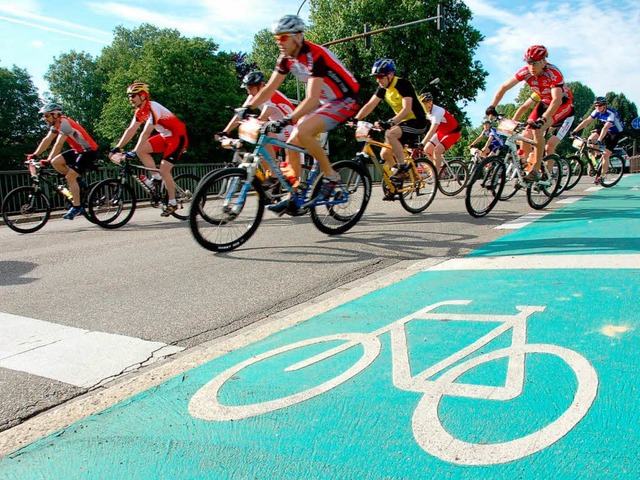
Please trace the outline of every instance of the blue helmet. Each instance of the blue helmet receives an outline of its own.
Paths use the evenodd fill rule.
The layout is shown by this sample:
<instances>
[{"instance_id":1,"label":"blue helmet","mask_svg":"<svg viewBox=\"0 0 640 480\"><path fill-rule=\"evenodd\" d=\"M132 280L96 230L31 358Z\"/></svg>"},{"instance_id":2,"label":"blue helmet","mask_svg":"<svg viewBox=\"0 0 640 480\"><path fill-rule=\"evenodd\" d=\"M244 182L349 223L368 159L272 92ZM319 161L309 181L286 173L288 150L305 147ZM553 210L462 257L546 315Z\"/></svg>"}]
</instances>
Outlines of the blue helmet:
<instances>
[{"instance_id":1,"label":"blue helmet","mask_svg":"<svg viewBox=\"0 0 640 480\"><path fill-rule=\"evenodd\" d=\"M376 75L386 75L391 73L395 73L396 67L394 61L385 57L384 59L380 59L375 62L373 66L371 71L371 75L375 76Z\"/></svg>"}]
</instances>

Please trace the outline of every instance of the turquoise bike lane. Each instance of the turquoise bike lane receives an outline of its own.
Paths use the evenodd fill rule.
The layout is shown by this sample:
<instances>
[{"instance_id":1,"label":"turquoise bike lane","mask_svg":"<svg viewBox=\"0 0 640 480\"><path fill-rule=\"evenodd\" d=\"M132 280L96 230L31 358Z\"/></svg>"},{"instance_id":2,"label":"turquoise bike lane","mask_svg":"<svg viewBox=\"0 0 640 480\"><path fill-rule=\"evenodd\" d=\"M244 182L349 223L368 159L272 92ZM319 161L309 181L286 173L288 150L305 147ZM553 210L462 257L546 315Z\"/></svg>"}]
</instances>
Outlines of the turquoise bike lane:
<instances>
[{"instance_id":1,"label":"turquoise bike lane","mask_svg":"<svg viewBox=\"0 0 640 480\"><path fill-rule=\"evenodd\" d=\"M1 458L0 479L272 479L458 479L539 479L543 478L636 479L640 477L640 398L637 380L639 374L640 272L640 176L632 174L612 189L601 189L479 249L463 259L455 259L417 273L220 356L57 431Z\"/></svg>"}]
</instances>

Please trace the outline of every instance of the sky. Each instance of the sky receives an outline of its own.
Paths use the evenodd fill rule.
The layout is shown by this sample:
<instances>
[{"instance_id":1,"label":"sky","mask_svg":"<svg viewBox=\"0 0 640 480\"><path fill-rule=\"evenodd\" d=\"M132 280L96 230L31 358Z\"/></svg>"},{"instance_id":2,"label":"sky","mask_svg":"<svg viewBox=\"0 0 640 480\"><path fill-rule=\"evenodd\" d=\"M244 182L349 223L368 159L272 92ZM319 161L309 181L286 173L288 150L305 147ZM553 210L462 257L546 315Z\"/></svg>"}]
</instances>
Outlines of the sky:
<instances>
[{"instance_id":1,"label":"sky","mask_svg":"<svg viewBox=\"0 0 640 480\"><path fill-rule=\"evenodd\" d=\"M465 0L473 15L472 24L485 38L474 54L488 73L486 90L478 93L477 100L464 108L473 124L478 124L497 89L523 65L522 55L530 44L543 44L549 49L549 61L559 67L567 81L579 81L590 87L597 96L610 91L623 93L640 107L640 0L532 0L528 1L502 0ZM117 0L86 1L78 0L0 0L0 67L10 68L14 65L27 70L42 95L49 88L43 77L54 58L73 50L86 52L98 57L103 48L111 44L113 30L118 24L130 29L147 22L162 28L175 28L188 37L199 36L213 39L224 51L250 51L255 33L270 26L275 19L284 14L299 12L306 21L309 13L307 0L163 0L133 2ZM503 102L511 102L520 89L516 87L504 97ZM361 26L354 26L354 33L361 32Z\"/></svg>"}]
</instances>

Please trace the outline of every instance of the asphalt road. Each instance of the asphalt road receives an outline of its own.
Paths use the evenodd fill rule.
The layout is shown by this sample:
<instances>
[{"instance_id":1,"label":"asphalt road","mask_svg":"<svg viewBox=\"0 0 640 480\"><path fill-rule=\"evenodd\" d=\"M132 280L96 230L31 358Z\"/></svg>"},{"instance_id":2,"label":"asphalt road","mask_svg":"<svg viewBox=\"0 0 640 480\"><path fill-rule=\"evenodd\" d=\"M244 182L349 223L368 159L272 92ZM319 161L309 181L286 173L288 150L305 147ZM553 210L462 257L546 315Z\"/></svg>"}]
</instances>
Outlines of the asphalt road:
<instances>
[{"instance_id":1,"label":"asphalt road","mask_svg":"<svg viewBox=\"0 0 640 480\"><path fill-rule=\"evenodd\" d=\"M162 220L159 209L138 209L129 225L114 231L106 231L80 218L73 221L51 220L40 232L21 236L2 225L0 233L0 312L93 331L122 335L189 349L264 319L294 305L302 304L351 281L385 270L402 268L409 262L432 260L433 264L462 256L510 231L497 227L532 212L522 192L508 202L501 202L487 218L473 219L465 210L463 193L454 198L439 195L426 212L414 215L404 211L399 203L382 202L380 186L374 186L374 193L366 213L357 226L343 236L329 237L316 230L308 217L278 217L268 212L256 235L238 250L217 255L203 249L194 241L186 224L172 218ZM37 414L85 393L89 389L0 366L0 431L10 428ZM584 195L591 184L589 177L557 200ZM143 367L133 364L127 373ZM553 202L547 212L558 206Z\"/></svg>"}]
</instances>

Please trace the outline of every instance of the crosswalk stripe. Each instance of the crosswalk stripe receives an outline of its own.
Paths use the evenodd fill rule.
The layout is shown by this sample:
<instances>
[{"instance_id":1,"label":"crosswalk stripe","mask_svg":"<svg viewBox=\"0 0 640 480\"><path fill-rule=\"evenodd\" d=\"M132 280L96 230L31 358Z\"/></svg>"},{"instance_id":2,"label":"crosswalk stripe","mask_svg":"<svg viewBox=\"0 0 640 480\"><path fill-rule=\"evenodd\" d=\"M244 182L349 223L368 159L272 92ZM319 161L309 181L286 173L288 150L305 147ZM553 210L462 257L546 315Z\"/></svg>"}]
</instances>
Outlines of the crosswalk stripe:
<instances>
[{"instance_id":1,"label":"crosswalk stripe","mask_svg":"<svg viewBox=\"0 0 640 480\"><path fill-rule=\"evenodd\" d=\"M132 369L152 363L165 356L180 352L183 348L127 336L87 330L0 312L0 367L28 373L67 383L79 387L89 388L100 384Z\"/></svg>"}]
</instances>

